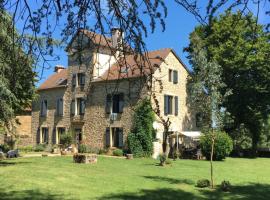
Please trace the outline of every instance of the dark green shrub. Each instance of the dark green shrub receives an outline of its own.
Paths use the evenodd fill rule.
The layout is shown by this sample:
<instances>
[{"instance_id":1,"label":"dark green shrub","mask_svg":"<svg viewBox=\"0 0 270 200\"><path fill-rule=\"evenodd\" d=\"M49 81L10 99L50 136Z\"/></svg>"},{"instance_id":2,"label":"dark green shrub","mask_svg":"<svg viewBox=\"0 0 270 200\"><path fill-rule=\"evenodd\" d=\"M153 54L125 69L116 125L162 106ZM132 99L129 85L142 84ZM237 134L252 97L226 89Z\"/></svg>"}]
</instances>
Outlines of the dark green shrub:
<instances>
[{"instance_id":1,"label":"dark green shrub","mask_svg":"<svg viewBox=\"0 0 270 200\"><path fill-rule=\"evenodd\" d=\"M232 140L228 134L224 132L219 131L214 133L215 138L214 149L213 160L215 160L219 161L225 159L225 157L229 155L231 152L233 148L233 144ZM210 160L211 149L212 141L212 134L209 132L201 137L200 140L200 145L202 150L202 154L209 160Z\"/></svg>"},{"instance_id":2,"label":"dark green shrub","mask_svg":"<svg viewBox=\"0 0 270 200\"><path fill-rule=\"evenodd\" d=\"M144 156L144 152L141 144L139 140L136 135L137 134L131 133L129 133L128 136L127 140L128 146L130 150L134 156L135 157L142 157Z\"/></svg>"},{"instance_id":3,"label":"dark green shrub","mask_svg":"<svg viewBox=\"0 0 270 200\"><path fill-rule=\"evenodd\" d=\"M211 186L210 185L210 181L207 179L201 179L197 181L196 187L203 188Z\"/></svg>"},{"instance_id":4,"label":"dark green shrub","mask_svg":"<svg viewBox=\"0 0 270 200\"><path fill-rule=\"evenodd\" d=\"M10 150L11 150L9 146L6 144L2 144L1 143L0 148L4 153L6 153Z\"/></svg>"},{"instance_id":5,"label":"dark green shrub","mask_svg":"<svg viewBox=\"0 0 270 200\"><path fill-rule=\"evenodd\" d=\"M74 136L72 132L66 132L65 134L61 134L60 139L60 144L62 144L64 148L66 148L70 146L72 144L74 144Z\"/></svg>"},{"instance_id":6,"label":"dark green shrub","mask_svg":"<svg viewBox=\"0 0 270 200\"><path fill-rule=\"evenodd\" d=\"M226 192L230 190L231 186L230 182L228 181L224 181L226 180L222 181L221 185L220 186L222 191Z\"/></svg>"},{"instance_id":7,"label":"dark green shrub","mask_svg":"<svg viewBox=\"0 0 270 200\"><path fill-rule=\"evenodd\" d=\"M149 99L143 99L138 105L135 110L135 112L133 118L133 126L131 131L128 136L128 147L131 153L136 157L148 157L152 155L153 149L153 135L154 131L153 127L154 117L155 116L151 106L151 103Z\"/></svg>"},{"instance_id":8,"label":"dark green shrub","mask_svg":"<svg viewBox=\"0 0 270 200\"><path fill-rule=\"evenodd\" d=\"M123 156L123 150L119 149L115 149L113 152L113 156Z\"/></svg>"},{"instance_id":9,"label":"dark green shrub","mask_svg":"<svg viewBox=\"0 0 270 200\"><path fill-rule=\"evenodd\" d=\"M88 153L88 149L86 145L82 144L80 144L78 148L78 152L81 153Z\"/></svg>"},{"instance_id":10,"label":"dark green shrub","mask_svg":"<svg viewBox=\"0 0 270 200\"><path fill-rule=\"evenodd\" d=\"M165 154L161 154L158 156L159 162L160 160L160 165L163 166L166 164L167 156Z\"/></svg>"},{"instance_id":11,"label":"dark green shrub","mask_svg":"<svg viewBox=\"0 0 270 200\"><path fill-rule=\"evenodd\" d=\"M35 146L34 151L36 152L40 152L45 151L46 147L46 144L39 144Z\"/></svg>"}]
</instances>

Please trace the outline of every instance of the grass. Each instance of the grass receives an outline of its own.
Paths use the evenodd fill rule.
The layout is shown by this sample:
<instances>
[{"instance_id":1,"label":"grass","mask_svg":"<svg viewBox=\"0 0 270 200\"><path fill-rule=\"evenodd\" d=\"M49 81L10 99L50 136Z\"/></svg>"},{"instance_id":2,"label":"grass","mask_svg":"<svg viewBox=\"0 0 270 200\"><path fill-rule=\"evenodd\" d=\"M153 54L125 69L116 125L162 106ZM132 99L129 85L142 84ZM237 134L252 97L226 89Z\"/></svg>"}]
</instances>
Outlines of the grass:
<instances>
[{"instance_id":1,"label":"grass","mask_svg":"<svg viewBox=\"0 0 270 200\"><path fill-rule=\"evenodd\" d=\"M137 159L131 160L111 158L99 157L97 164L89 165L72 163L72 157L38 157L34 158L23 158L0 161L0 199L97 199L128 199L132 200L145 199L182 199L186 200L191 199L232 199L236 200L253 199L259 200L264 199L270 199L270 159L244 159L228 158L223 162L214 162L214 168L215 182L219 185L224 179L230 181L233 187L230 192L222 192L218 188L214 190L208 189L200 189L195 187L196 180L203 178L209 178L209 162L205 161L183 160L172 161L172 166L161 167L157 165L157 161L150 159Z\"/></svg>"}]
</instances>

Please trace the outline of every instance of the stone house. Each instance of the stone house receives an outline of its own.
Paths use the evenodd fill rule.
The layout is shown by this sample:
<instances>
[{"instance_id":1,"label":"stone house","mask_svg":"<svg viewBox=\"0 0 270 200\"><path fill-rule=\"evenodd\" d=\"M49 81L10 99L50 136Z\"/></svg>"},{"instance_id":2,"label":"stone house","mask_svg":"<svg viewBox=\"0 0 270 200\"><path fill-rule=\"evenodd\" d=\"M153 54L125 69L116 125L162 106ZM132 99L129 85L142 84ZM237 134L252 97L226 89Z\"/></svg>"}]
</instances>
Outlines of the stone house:
<instances>
[{"instance_id":1,"label":"stone house","mask_svg":"<svg viewBox=\"0 0 270 200\"><path fill-rule=\"evenodd\" d=\"M133 110L139 100L147 96L151 98L154 110L159 106L160 113L160 117L156 116L155 128L157 132L156 137L161 143L163 136L163 127L160 122L161 117L165 119L169 118L171 122L170 131L174 132L186 130L197 130L195 119L187 105L187 93L186 89L187 79L189 72L183 63L173 50L169 48L146 52L144 56L135 56L132 52L132 48L125 44L122 38L122 32L118 29L112 29L112 37L107 37L85 30L80 29L77 33L68 46L66 50L68 55L68 68L57 65L55 68L55 73L48 78L38 89L39 98L32 104L32 134L36 143L58 144L60 135L66 131L71 130L75 135L76 141L90 146L96 148L116 147L121 148L126 145L126 138L132 127L132 122ZM154 103L154 95L159 104Z\"/></svg>"}]
</instances>

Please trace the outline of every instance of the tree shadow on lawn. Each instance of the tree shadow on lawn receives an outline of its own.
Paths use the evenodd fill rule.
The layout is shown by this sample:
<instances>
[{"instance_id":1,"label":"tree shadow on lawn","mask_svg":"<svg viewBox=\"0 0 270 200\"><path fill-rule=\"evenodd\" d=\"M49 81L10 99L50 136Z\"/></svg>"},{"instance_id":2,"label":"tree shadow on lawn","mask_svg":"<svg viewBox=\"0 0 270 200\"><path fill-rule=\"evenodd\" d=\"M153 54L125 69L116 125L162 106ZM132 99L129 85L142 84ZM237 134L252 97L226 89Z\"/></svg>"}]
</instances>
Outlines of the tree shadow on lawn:
<instances>
[{"instance_id":1,"label":"tree shadow on lawn","mask_svg":"<svg viewBox=\"0 0 270 200\"><path fill-rule=\"evenodd\" d=\"M142 189L139 193L128 193L112 194L101 197L100 200L106 199L113 200L144 200L144 199L151 200L173 200L177 199L190 200L195 200L199 199L206 200L210 199L217 200L227 198L225 199L242 200L270 200L270 184L254 184L250 183L249 185L237 186L233 186L230 192L224 192L219 189L212 190L208 188L206 189L199 189L195 188L193 192L188 192L181 189L176 189L164 188L149 190Z\"/></svg>"},{"instance_id":2,"label":"tree shadow on lawn","mask_svg":"<svg viewBox=\"0 0 270 200\"><path fill-rule=\"evenodd\" d=\"M7 160L1 160L0 163L0 167L5 167L17 165L24 164L30 164L31 162L20 161L9 159Z\"/></svg>"},{"instance_id":3,"label":"tree shadow on lawn","mask_svg":"<svg viewBox=\"0 0 270 200\"><path fill-rule=\"evenodd\" d=\"M230 191L228 192L224 192L219 189L214 190L200 190L200 193L204 196L209 198L210 199L221 199L226 196L227 197L229 197L229 199L240 200L269 200L270 198L270 184L249 183L248 185L240 185L232 186Z\"/></svg>"},{"instance_id":4,"label":"tree shadow on lawn","mask_svg":"<svg viewBox=\"0 0 270 200\"><path fill-rule=\"evenodd\" d=\"M51 194L46 191L47 192L43 192L39 190L31 190L13 191L4 191L2 188L0 191L0 199L3 200L54 200L69 199L60 194Z\"/></svg>"},{"instance_id":5,"label":"tree shadow on lawn","mask_svg":"<svg viewBox=\"0 0 270 200\"><path fill-rule=\"evenodd\" d=\"M194 181L193 181L189 179L179 179L166 177L158 176L143 176L144 178L149 179L156 181L163 182L167 182L171 184L184 184L193 185L195 184Z\"/></svg>"}]
</instances>

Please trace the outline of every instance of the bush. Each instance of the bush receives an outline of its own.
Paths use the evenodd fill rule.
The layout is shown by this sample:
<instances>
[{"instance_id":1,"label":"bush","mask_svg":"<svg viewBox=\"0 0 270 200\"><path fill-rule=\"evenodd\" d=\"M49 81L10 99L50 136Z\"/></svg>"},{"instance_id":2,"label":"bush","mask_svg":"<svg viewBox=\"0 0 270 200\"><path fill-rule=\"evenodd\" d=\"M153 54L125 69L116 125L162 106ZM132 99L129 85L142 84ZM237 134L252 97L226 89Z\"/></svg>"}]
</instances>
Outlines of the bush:
<instances>
[{"instance_id":1,"label":"bush","mask_svg":"<svg viewBox=\"0 0 270 200\"><path fill-rule=\"evenodd\" d=\"M211 186L210 185L210 181L207 179L201 179L197 181L196 187L203 188Z\"/></svg>"},{"instance_id":2,"label":"bush","mask_svg":"<svg viewBox=\"0 0 270 200\"><path fill-rule=\"evenodd\" d=\"M46 144L39 144L35 146L34 151L36 152L40 152L45 151L46 147Z\"/></svg>"},{"instance_id":3,"label":"bush","mask_svg":"<svg viewBox=\"0 0 270 200\"><path fill-rule=\"evenodd\" d=\"M225 159L225 157L229 155L231 152L233 148L233 142L229 135L227 133L223 132L216 132L214 133L215 137L214 149L213 160L219 161ZM210 133L208 133L201 137L200 142L200 147L201 145L203 155L209 160L210 160L211 151L212 139L212 134Z\"/></svg>"},{"instance_id":4,"label":"bush","mask_svg":"<svg viewBox=\"0 0 270 200\"><path fill-rule=\"evenodd\" d=\"M158 157L158 158L160 161L160 165L163 166L167 163L166 162L167 158L165 154L160 154Z\"/></svg>"},{"instance_id":5,"label":"bush","mask_svg":"<svg viewBox=\"0 0 270 200\"><path fill-rule=\"evenodd\" d=\"M6 153L10 150L11 150L9 146L6 144L2 144L1 143L0 148L4 153Z\"/></svg>"},{"instance_id":6,"label":"bush","mask_svg":"<svg viewBox=\"0 0 270 200\"><path fill-rule=\"evenodd\" d=\"M33 146L29 145L27 146L17 148L21 151L26 153L34 151L34 150Z\"/></svg>"},{"instance_id":7,"label":"bush","mask_svg":"<svg viewBox=\"0 0 270 200\"><path fill-rule=\"evenodd\" d=\"M115 149L113 152L113 155L116 156L123 156L123 150L119 149Z\"/></svg>"},{"instance_id":8,"label":"bush","mask_svg":"<svg viewBox=\"0 0 270 200\"><path fill-rule=\"evenodd\" d=\"M74 139L73 134L72 132L66 132L65 134L61 134L60 139L60 144L62 144L64 148L66 148L70 146L70 145L74 143Z\"/></svg>"},{"instance_id":9,"label":"bush","mask_svg":"<svg viewBox=\"0 0 270 200\"><path fill-rule=\"evenodd\" d=\"M80 144L78 148L78 152L81 153L88 153L88 149L86 145L82 144Z\"/></svg>"},{"instance_id":10,"label":"bush","mask_svg":"<svg viewBox=\"0 0 270 200\"><path fill-rule=\"evenodd\" d=\"M230 182L228 181L224 181L226 180L222 181L221 185L220 186L222 191L226 192L230 190L231 186Z\"/></svg>"},{"instance_id":11,"label":"bush","mask_svg":"<svg viewBox=\"0 0 270 200\"><path fill-rule=\"evenodd\" d=\"M129 133L128 138L128 147L131 153L136 157L149 157L152 155L153 149L153 135L154 131L153 127L153 123L155 119L153 109L152 111L151 103L149 99L143 99L138 105L135 110L135 112L133 116L133 125L131 133Z\"/></svg>"}]
</instances>

